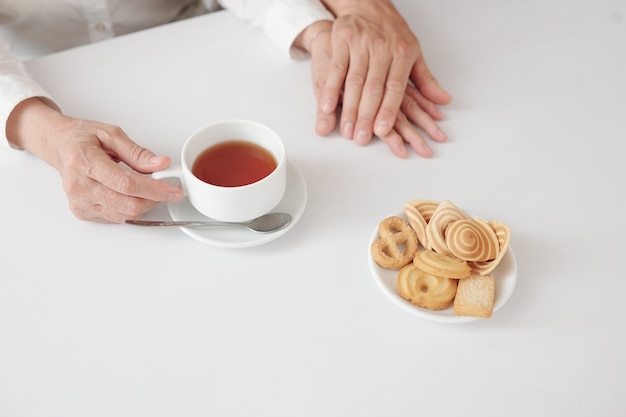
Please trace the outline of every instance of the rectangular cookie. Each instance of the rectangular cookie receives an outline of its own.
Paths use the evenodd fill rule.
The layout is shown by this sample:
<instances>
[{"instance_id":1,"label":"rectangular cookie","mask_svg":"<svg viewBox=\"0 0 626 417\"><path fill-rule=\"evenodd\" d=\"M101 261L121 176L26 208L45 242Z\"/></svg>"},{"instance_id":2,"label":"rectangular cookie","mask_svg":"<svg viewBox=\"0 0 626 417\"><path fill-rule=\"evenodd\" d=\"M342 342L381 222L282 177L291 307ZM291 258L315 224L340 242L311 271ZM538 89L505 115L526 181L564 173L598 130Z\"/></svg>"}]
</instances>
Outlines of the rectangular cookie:
<instances>
[{"instance_id":1,"label":"rectangular cookie","mask_svg":"<svg viewBox=\"0 0 626 417\"><path fill-rule=\"evenodd\" d=\"M471 277L459 280L456 295L453 306L454 314L460 316L468 316L484 318L490 318L493 312L495 297L495 281L492 275L473 275Z\"/></svg>"}]
</instances>

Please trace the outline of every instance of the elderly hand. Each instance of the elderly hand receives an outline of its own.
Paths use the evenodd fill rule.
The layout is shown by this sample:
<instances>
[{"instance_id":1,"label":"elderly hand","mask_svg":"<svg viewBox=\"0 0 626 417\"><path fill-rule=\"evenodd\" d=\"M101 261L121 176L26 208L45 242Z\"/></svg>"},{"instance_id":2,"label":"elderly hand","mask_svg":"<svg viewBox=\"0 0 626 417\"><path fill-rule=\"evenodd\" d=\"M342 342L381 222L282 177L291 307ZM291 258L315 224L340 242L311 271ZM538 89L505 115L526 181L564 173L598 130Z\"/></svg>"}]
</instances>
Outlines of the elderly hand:
<instances>
[{"instance_id":1,"label":"elderly hand","mask_svg":"<svg viewBox=\"0 0 626 417\"><path fill-rule=\"evenodd\" d=\"M170 163L169 158L156 155L135 143L118 127L96 122L76 119L66 116L35 98L26 100L17 106L7 121L7 136L13 143L43 158L60 172L71 210L78 219L104 223L122 223L128 219L136 219L162 201L180 201L183 197L182 191L177 187L144 175L166 168ZM124 162L131 170L124 167L117 162Z\"/></svg>"},{"instance_id":2,"label":"elderly hand","mask_svg":"<svg viewBox=\"0 0 626 417\"><path fill-rule=\"evenodd\" d=\"M417 139L409 132L402 114L423 129L433 139L439 141L445 140L445 135L436 127L435 120L440 120L444 117L435 105L448 104L452 98L439 85L426 65L417 39L390 1L386 0L335 1L325 0L326 4L337 17L330 33L319 34L310 45L314 60L321 58L315 56L314 49L319 48L319 40L331 38L331 62L313 63L319 74L315 86L318 102L317 133L325 135L336 127L335 113L340 101L342 105L340 125L340 133L345 137L354 139L357 144L363 145L368 144L374 134L387 141L391 140L397 142L393 130L400 134L413 146ZM328 69L324 80L322 65ZM413 82L414 88L409 84L409 80Z\"/></svg>"},{"instance_id":3,"label":"elderly hand","mask_svg":"<svg viewBox=\"0 0 626 417\"><path fill-rule=\"evenodd\" d=\"M405 144L406 143L419 155L425 157L433 156L432 150L416 126L422 129L429 137L438 142L443 142L448 139L435 121L444 118L435 103L424 96L419 89L404 82L399 109L395 112L393 122L389 122L392 127L389 132L379 135L380 139L386 142L391 151L396 155L403 158L409 156ZM319 105L323 102L324 94L329 91L325 88L329 74L332 69L333 51L331 32L325 29L330 28L330 22L326 22L327 27L319 26L311 37L316 36L310 44L310 51L312 58L312 75L314 92L318 102L316 132L324 136L336 128L337 111L328 112ZM348 123L345 118L346 105L344 96L344 111L342 115L342 123ZM361 145L366 145L371 139L371 134L364 143L354 141ZM345 137L352 138L351 134Z\"/></svg>"}]
</instances>

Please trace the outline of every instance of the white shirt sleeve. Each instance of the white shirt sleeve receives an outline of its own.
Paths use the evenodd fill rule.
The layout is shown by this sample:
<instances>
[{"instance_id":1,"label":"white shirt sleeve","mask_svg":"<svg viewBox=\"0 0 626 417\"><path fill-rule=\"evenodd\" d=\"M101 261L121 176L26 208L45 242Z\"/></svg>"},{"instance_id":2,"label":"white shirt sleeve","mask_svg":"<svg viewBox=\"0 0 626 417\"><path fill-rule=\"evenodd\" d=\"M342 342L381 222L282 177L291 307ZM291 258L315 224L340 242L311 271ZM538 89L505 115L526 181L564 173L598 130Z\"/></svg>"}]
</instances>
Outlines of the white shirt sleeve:
<instances>
[{"instance_id":1,"label":"white shirt sleeve","mask_svg":"<svg viewBox=\"0 0 626 417\"><path fill-rule=\"evenodd\" d=\"M307 53L293 46L295 39L306 27L319 20L334 20L334 16L325 7L320 0L218 0L220 4L234 13L240 18L263 30L276 45L287 55L294 59L301 59L307 56Z\"/></svg>"},{"instance_id":2,"label":"white shirt sleeve","mask_svg":"<svg viewBox=\"0 0 626 417\"><path fill-rule=\"evenodd\" d=\"M276 45L288 56L294 59L301 59L306 57L307 53L293 46L295 39L306 27L319 20L334 20L333 16L324 6L320 0L203 0L209 10L215 10L218 3L231 11L238 17L263 30ZM42 98L47 104L58 108L52 97L35 81L30 77L21 61L11 50L6 40L0 39L0 98L0 148L12 146L6 138L6 123L9 116L17 104L26 99L34 97Z\"/></svg>"},{"instance_id":3,"label":"white shirt sleeve","mask_svg":"<svg viewBox=\"0 0 626 417\"><path fill-rule=\"evenodd\" d=\"M48 103L56 107L52 98L38 83L34 81L26 71L22 63L11 51L7 42L0 38L0 90L2 94L0 101L0 148L12 146L6 137L6 123L9 116L17 104L26 99L34 97L39 97L43 99Z\"/></svg>"}]
</instances>

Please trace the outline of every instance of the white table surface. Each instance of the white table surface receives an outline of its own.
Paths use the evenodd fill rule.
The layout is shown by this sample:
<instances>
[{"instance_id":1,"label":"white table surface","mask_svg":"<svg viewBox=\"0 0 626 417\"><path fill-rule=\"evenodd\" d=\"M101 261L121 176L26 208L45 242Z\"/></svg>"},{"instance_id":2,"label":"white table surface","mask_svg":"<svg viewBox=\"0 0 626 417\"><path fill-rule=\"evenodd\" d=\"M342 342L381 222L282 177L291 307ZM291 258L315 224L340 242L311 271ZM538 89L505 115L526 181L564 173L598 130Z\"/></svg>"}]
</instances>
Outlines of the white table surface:
<instances>
[{"instance_id":1,"label":"white table surface","mask_svg":"<svg viewBox=\"0 0 626 417\"><path fill-rule=\"evenodd\" d=\"M67 113L121 125L134 140L175 159L186 136L205 124L227 118L253 119L273 127L285 140L291 162L305 175L309 202L301 221L288 233L267 245L244 249L217 248L197 242L179 230L145 229L122 225L101 225L78 221L70 214L57 172L26 152L0 152L0 187L3 195L0 228L0 416L45 416L405 416L428 415L502 416L624 416L626 408L623 391L626 381L626 242L625 147L626 131L626 1L396 1L418 36L434 73L455 98L442 125L451 141L434 145L435 158L398 160L378 141L363 149L336 135L324 139L313 134L314 106L308 61L290 62L264 35L225 12L194 19L34 60L27 67L54 95ZM518 265L518 284L509 302L489 319L463 324L438 324L406 313L381 292L367 268L368 241L378 222L410 199L449 200L471 212L509 224ZM168 218L167 208L161 205L146 217Z\"/></svg>"}]
</instances>

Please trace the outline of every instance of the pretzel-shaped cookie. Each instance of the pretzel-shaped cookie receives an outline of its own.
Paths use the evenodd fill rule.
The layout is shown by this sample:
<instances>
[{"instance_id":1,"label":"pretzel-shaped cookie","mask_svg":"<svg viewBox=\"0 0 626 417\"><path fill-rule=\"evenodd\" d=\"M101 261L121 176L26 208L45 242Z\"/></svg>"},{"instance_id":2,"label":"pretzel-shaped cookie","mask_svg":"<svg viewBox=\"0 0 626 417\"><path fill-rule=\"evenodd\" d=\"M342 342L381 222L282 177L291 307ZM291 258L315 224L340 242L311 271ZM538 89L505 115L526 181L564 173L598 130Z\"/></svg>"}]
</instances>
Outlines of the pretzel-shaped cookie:
<instances>
[{"instance_id":1,"label":"pretzel-shaped cookie","mask_svg":"<svg viewBox=\"0 0 626 417\"><path fill-rule=\"evenodd\" d=\"M399 271L397 278L398 294L403 298L417 306L433 310L441 310L450 306L457 290L457 280L453 279L436 277L421 270L413 264L408 264Z\"/></svg>"},{"instance_id":2,"label":"pretzel-shaped cookie","mask_svg":"<svg viewBox=\"0 0 626 417\"><path fill-rule=\"evenodd\" d=\"M385 268L394 269L399 269L411 262L418 248L418 241L415 232L407 222L398 216L391 216L380 222L378 230L379 234L379 238L372 244L371 249L372 257L377 264Z\"/></svg>"}]
</instances>

